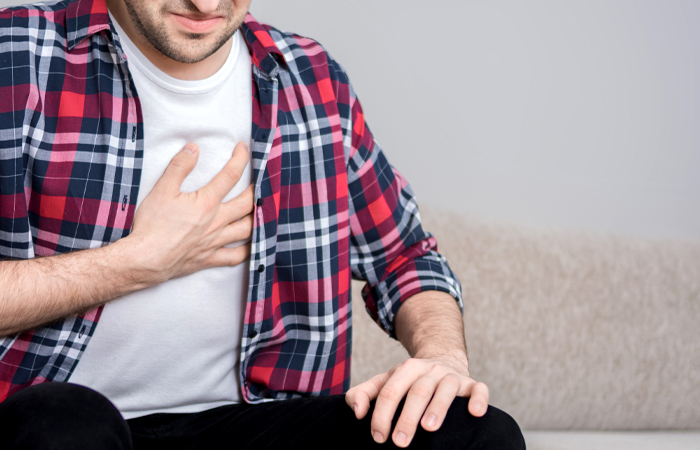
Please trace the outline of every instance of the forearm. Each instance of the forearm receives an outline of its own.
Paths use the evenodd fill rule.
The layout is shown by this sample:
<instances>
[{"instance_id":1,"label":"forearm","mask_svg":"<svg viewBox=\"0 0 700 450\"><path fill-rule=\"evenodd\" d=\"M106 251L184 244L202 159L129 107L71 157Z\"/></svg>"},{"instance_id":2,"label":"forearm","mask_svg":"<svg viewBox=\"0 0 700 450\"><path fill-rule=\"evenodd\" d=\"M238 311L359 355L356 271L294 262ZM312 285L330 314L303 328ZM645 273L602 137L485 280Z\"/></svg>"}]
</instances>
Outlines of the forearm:
<instances>
[{"instance_id":1,"label":"forearm","mask_svg":"<svg viewBox=\"0 0 700 450\"><path fill-rule=\"evenodd\" d=\"M119 297L154 284L153 276L149 271L139 267L135 260L136 253L126 238L105 247L79 251L57 256L36 258L29 260L0 261L0 336L5 336L29 329L72 315L84 312Z\"/></svg>"},{"instance_id":2,"label":"forearm","mask_svg":"<svg viewBox=\"0 0 700 450\"><path fill-rule=\"evenodd\" d=\"M397 337L407 350L411 357L424 358L434 358L444 356L451 356L467 365L467 351L462 316L458 305L451 295L438 291L424 291L409 298L400 307L395 317L394 322Z\"/></svg>"},{"instance_id":3,"label":"forearm","mask_svg":"<svg viewBox=\"0 0 700 450\"><path fill-rule=\"evenodd\" d=\"M254 192L251 186L235 198L224 203L223 199L238 182L248 162L248 152L245 143L238 143L231 159L211 182L196 192L184 193L180 189L183 181L195 167L199 152L195 144L188 144L175 156L163 175L135 212L130 235L102 248L79 251L57 256L18 261L0 261L0 336L6 336L88 310L135 291L212 267L232 267L250 258L250 245L226 248L228 244L251 238L253 225Z\"/></svg>"}]
</instances>

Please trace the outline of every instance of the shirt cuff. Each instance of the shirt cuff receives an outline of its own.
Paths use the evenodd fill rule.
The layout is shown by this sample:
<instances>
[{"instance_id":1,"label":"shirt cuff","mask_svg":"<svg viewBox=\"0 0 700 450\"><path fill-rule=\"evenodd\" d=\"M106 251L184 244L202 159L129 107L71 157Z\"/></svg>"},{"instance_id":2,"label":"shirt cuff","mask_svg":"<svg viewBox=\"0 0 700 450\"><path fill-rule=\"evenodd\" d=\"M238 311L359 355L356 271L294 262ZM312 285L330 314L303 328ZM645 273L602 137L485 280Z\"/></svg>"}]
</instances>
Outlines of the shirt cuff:
<instances>
[{"instance_id":1,"label":"shirt cuff","mask_svg":"<svg viewBox=\"0 0 700 450\"><path fill-rule=\"evenodd\" d=\"M434 250L422 256L408 261L399 268L391 273L383 280L373 286L367 285L363 288L362 294L367 310L372 317L392 338L397 339L394 328L394 317L404 301L416 294L426 291L437 291L444 292L454 297L463 313L463 304L461 287L459 281L449 267L445 258Z\"/></svg>"}]
</instances>

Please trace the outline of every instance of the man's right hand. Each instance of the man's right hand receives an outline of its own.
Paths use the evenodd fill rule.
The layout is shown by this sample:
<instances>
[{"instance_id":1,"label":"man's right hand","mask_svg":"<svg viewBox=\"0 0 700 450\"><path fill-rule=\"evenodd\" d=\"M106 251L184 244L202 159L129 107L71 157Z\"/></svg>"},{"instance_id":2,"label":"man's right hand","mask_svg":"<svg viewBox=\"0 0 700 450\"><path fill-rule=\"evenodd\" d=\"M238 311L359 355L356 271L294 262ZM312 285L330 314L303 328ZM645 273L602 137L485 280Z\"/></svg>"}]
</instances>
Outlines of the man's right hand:
<instances>
[{"instance_id":1,"label":"man's right hand","mask_svg":"<svg viewBox=\"0 0 700 450\"><path fill-rule=\"evenodd\" d=\"M151 192L143 201L136 212L131 233L128 237L145 269L153 274L157 283L183 276L211 267L235 266L250 257L250 243L231 248L225 246L232 243L246 240L252 236L254 202L252 185L238 196L224 203L223 199L240 180L249 159L246 145L242 142L237 145L230 160L209 184L192 193L185 193L180 191L183 182L197 164L199 150L195 144L189 143L173 159Z\"/></svg>"}]
</instances>

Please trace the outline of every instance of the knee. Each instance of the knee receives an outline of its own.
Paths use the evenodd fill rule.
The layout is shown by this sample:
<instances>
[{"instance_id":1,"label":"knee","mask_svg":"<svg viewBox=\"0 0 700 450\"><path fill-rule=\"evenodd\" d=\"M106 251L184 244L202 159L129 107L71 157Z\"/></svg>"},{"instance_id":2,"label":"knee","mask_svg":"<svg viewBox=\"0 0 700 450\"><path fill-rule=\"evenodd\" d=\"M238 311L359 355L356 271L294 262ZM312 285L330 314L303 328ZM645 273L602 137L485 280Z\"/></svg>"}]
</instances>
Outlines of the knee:
<instances>
[{"instance_id":1,"label":"knee","mask_svg":"<svg viewBox=\"0 0 700 450\"><path fill-rule=\"evenodd\" d=\"M433 433L423 432L426 440L426 448L438 448L506 450L525 450L525 440L517 423L510 415L499 409L490 405L485 416L478 418L474 417L467 411L468 399L457 397L451 406L440 430Z\"/></svg>"},{"instance_id":2,"label":"knee","mask_svg":"<svg viewBox=\"0 0 700 450\"><path fill-rule=\"evenodd\" d=\"M3 432L0 442L10 438L11 445L23 448L70 448L75 449L90 448L131 449L131 438L128 426L117 409L107 398L97 392L82 386L66 383L44 383L26 388L12 395L0 405L0 428Z\"/></svg>"},{"instance_id":3,"label":"knee","mask_svg":"<svg viewBox=\"0 0 700 450\"><path fill-rule=\"evenodd\" d=\"M517 422L507 413L493 406L489 406L486 414L480 418L475 418L469 416L478 424L476 440L481 443L473 448L496 449L502 449L525 450L525 443L523 435ZM466 411L466 404L464 408Z\"/></svg>"}]
</instances>

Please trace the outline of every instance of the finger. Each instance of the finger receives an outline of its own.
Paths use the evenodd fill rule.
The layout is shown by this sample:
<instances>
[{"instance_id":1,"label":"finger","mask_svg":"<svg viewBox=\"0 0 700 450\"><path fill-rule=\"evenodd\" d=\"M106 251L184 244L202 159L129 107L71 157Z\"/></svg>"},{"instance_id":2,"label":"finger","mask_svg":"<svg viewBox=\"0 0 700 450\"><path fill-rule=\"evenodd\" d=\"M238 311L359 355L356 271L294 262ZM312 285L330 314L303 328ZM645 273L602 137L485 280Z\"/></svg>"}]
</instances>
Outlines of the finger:
<instances>
[{"instance_id":1,"label":"finger","mask_svg":"<svg viewBox=\"0 0 700 450\"><path fill-rule=\"evenodd\" d=\"M199 153L197 145L189 142L179 153L175 155L156 184L153 190L164 189L169 192L180 193L180 188L185 178L189 175L196 165Z\"/></svg>"},{"instance_id":2,"label":"finger","mask_svg":"<svg viewBox=\"0 0 700 450\"><path fill-rule=\"evenodd\" d=\"M230 244L248 239L252 236L253 226L254 222L252 214L249 214L238 220L225 226L214 241L213 245L217 248Z\"/></svg>"},{"instance_id":3,"label":"finger","mask_svg":"<svg viewBox=\"0 0 700 450\"><path fill-rule=\"evenodd\" d=\"M357 419L361 419L365 417L369 410L371 401L377 398L380 390L388 380L390 372L377 375L366 381L354 387L347 392L345 397L346 403L354 410Z\"/></svg>"},{"instance_id":4,"label":"finger","mask_svg":"<svg viewBox=\"0 0 700 450\"><path fill-rule=\"evenodd\" d=\"M478 382L472 385L469 393L470 399L468 405L469 412L475 417L481 417L487 412L489 397L489 390L486 384Z\"/></svg>"},{"instance_id":5,"label":"finger","mask_svg":"<svg viewBox=\"0 0 700 450\"><path fill-rule=\"evenodd\" d=\"M421 421L422 427L428 431L434 431L440 428L446 416L447 412L455 397L459 395L461 384L459 379L453 375L446 375L439 383L431 401L425 412ZM472 379L471 384L476 384Z\"/></svg>"},{"instance_id":6,"label":"finger","mask_svg":"<svg viewBox=\"0 0 700 450\"><path fill-rule=\"evenodd\" d=\"M248 153L246 144L240 142L235 148L232 157L218 174L214 178L209 184L202 188L203 192L216 197L218 202L221 202L223 199L238 182L241 178L248 161Z\"/></svg>"},{"instance_id":7,"label":"finger","mask_svg":"<svg viewBox=\"0 0 700 450\"><path fill-rule=\"evenodd\" d=\"M251 243L247 243L244 245L233 248L228 248L224 247L218 248L210 258L209 263L210 267L233 267L245 261L250 258L251 250Z\"/></svg>"},{"instance_id":8,"label":"finger","mask_svg":"<svg viewBox=\"0 0 700 450\"><path fill-rule=\"evenodd\" d=\"M405 396L409 389L423 373L417 365L419 362L412 360L408 360L397 368L389 379L381 389L377 397L371 423L371 430L375 441L379 443L385 442L389 437L391 430L392 420L394 416L401 399Z\"/></svg>"},{"instance_id":9,"label":"finger","mask_svg":"<svg viewBox=\"0 0 700 450\"><path fill-rule=\"evenodd\" d=\"M222 204L221 208L221 212L217 218L217 226L225 226L226 224L234 222L253 212L254 208L254 203L253 198L254 188L252 183L246 190L234 198Z\"/></svg>"},{"instance_id":10,"label":"finger","mask_svg":"<svg viewBox=\"0 0 700 450\"><path fill-rule=\"evenodd\" d=\"M398 447L405 447L409 445L414 436L419 423L440 381L433 376L425 375L417 380L410 389L407 395L402 411L391 438Z\"/></svg>"}]
</instances>

